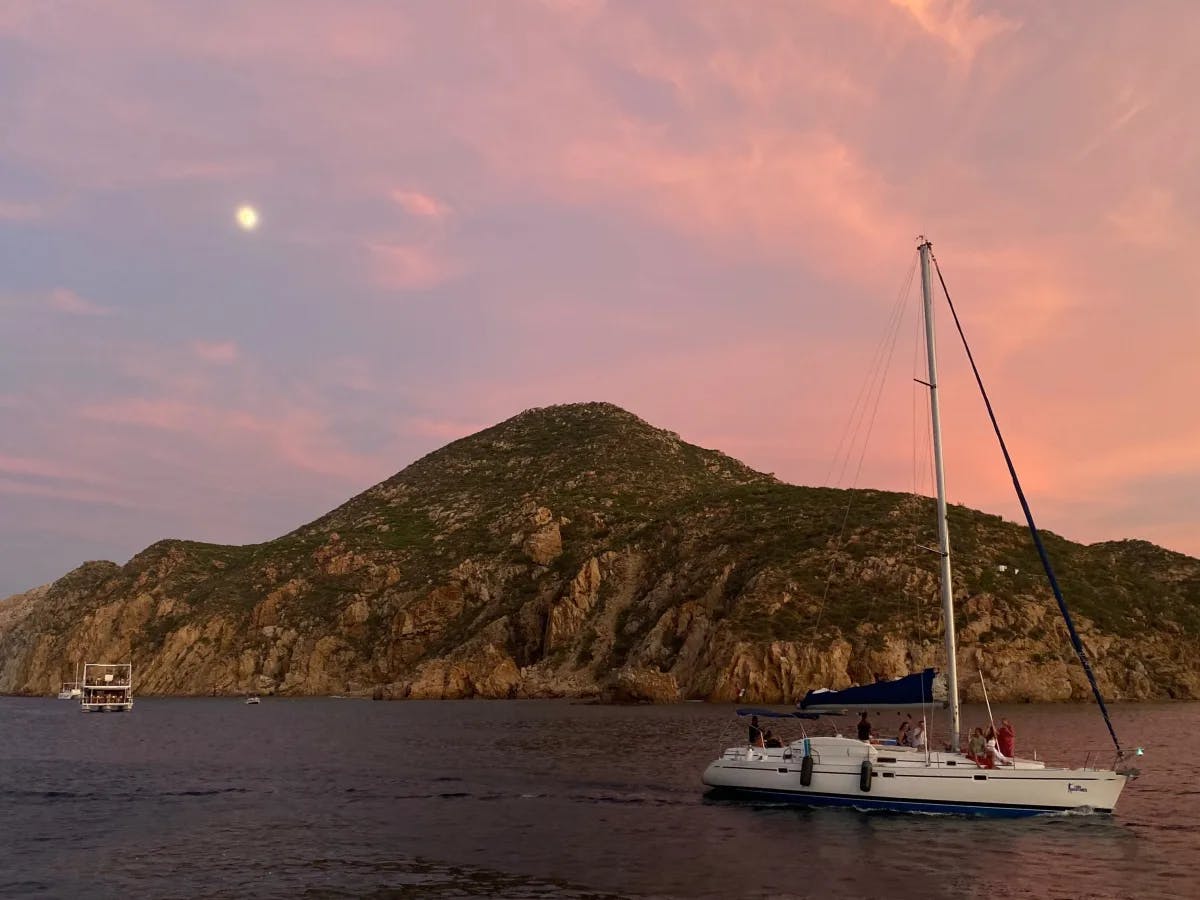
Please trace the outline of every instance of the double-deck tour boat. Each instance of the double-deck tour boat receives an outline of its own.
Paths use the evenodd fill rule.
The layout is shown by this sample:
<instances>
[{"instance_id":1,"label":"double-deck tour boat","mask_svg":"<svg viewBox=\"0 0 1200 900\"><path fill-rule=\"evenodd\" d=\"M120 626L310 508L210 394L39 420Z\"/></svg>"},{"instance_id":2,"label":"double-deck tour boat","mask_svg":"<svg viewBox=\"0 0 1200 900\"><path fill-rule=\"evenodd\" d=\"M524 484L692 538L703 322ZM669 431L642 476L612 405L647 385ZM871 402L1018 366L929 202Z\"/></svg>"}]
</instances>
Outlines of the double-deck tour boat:
<instances>
[{"instance_id":1,"label":"double-deck tour boat","mask_svg":"<svg viewBox=\"0 0 1200 900\"><path fill-rule=\"evenodd\" d=\"M131 711L133 706L132 683L132 668L130 663L87 663L84 667L80 701L82 712L124 712Z\"/></svg>"}]
</instances>

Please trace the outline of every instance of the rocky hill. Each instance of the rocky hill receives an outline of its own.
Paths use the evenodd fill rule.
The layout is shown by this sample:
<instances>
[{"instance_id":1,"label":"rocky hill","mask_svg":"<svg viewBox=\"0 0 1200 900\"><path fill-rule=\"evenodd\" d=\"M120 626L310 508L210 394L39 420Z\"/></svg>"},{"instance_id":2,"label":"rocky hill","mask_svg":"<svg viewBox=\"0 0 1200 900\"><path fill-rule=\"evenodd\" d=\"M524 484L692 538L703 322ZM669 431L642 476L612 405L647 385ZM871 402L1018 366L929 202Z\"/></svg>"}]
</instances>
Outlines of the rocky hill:
<instances>
[{"instance_id":1,"label":"rocky hill","mask_svg":"<svg viewBox=\"0 0 1200 900\"><path fill-rule=\"evenodd\" d=\"M788 702L814 686L838 687L941 663L935 556L921 547L935 543L931 500L895 493L804 488L781 483L717 452L698 448L611 405L591 403L532 410L438 450L309 525L267 543L241 547L161 540L122 565L89 562L52 584L0 602L0 692L50 693L84 661L133 660L138 694L359 693L391 698L590 696L661 700L695 698ZM1200 561L1136 540L1081 546L1048 534L1048 545L1106 694L1115 699L1200 698ZM970 698L983 668L993 699L1081 699L1088 694L1024 528L983 513L951 507L963 687Z\"/></svg>"}]
</instances>

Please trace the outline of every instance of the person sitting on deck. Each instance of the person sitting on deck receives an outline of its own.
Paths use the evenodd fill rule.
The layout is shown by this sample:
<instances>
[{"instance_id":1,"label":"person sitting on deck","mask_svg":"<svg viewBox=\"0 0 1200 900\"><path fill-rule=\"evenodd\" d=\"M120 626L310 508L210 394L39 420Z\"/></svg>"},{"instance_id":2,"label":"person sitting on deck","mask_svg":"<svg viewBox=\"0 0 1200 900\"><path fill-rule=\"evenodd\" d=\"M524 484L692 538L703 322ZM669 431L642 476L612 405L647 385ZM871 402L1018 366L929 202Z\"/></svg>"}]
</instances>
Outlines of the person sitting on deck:
<instances>
[{"instance_id":1,"label":"person sitting on deck","mask_svg":"<svg viewBox=\"0 0 1200 900\"><path fill-rule=\"evenodd\" d=\"M860 741L870 742L872 737L872 728L868 717L868 713L865 711L861 713L861 718L857 725L857 736Z\"/></svg>"},{"instance_id":2,"label":"person sitting on deck","mask_svg":"<svg viewBox=\"0 0 1200 900\"><path fill-rule=\"evenodd\" d=\"M983 760L985 755L986 743L982 727L975 727L971 733L968 743L966 756L980 764Z\"/></svg>"},{"instance_id":3,"label":"person sitting on deck","mask_svg":"<svg viewBox=\"0 0 1200 900\"><path fill-rule=\"evenodd\" d=\"M766 748L783 748L783 742L779 737L775 736L772 730L768 728L765 733L765 741L763 746Z\"/></svg>"},{"instance_id":4,"label":"person sitting on deck","mask_svg":"<svg viewBox=\"0 0 1200 900\"><path fill-rule=\"evenodd\" d=\"M1005 757L1011 758L1015 758L1015 732L1011 724L1007 718L1002 718L1001 725L996 732L997 744L1000 751Z\"/></svg>"},{"instance_id":5,"label":"person sitting on deck","mask_svg":"<svg viewBox=\"0 0 1200 900\"><path fill-rule=\"evenodd\" d=\"M910 738L910 731L912 724L911 713L901 724L897 735L896 742L897 746L908 746Z\"/></svg>"},{"instance_id":6,"label":"person sitting on deck","mask_svg":"<svg viewBox=\"0 0 1200 900\"><path fill-rule=\"evenodd\" d=\"M990 726L986 734L985 747L985 752L989 762L989 767L993 767L997 764L1004 765L1012 765L1014 761L1002 753L999 748L994 726Z\"/></svg>"},{"instance_id":7,"label":"person sitting on deck","mask_svg":"<svg viewBox=\"0 0 1200 900\"><path fill-rule=\"evenodd\" d=\"M924 719L917 721L909 732L908 739L908 745L916 749L925 749L926 741Z\"/></svg>"}]
</instances>

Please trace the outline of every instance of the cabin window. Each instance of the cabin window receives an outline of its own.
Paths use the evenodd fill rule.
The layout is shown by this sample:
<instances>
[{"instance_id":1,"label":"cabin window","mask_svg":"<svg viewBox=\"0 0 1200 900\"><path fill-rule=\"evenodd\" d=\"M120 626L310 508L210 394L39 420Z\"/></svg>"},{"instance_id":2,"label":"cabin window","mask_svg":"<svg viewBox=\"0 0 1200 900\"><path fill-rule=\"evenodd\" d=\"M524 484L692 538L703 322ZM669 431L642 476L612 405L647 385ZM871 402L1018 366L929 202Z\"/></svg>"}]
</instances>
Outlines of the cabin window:
<instances>
[{"instance_id":1,"label":"cabin window","mask_svg":"<svg viewBox=\"0 0 1200 900\"><path fill-rule=\"evenodd\" d=\"M981 781L987 781L987 775L981 774L974 775L974 780Z\"/></svg>"}]
</instances>

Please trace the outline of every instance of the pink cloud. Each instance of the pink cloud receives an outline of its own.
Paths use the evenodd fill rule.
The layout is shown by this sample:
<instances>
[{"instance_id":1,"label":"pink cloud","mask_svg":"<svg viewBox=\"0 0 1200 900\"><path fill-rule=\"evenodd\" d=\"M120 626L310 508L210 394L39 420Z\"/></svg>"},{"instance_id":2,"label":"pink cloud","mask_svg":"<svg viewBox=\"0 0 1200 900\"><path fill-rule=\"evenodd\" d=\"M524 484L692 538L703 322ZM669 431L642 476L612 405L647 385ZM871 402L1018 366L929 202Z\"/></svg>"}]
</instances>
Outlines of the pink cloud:
<instances>
[{"instance_id":1,"label":"pink cloud","mask_svg":"<svg viewBox=\"0 0 1200 900\"><path fill-rule=\"evenodd\" d=\"M199 359L205 362L220 365L229 365L236 361L239 355L238 345L233 341L209 342L197 340L192 342L191 349L194 355Z\"/></svg>"},{"instance_id":2,"label":"pink cloud","mask_svg":"<svg viewBox=\"0 0 1200 900\"><path fill-rule=\"evenodd\" d=\"M1119 240L1133 246L1168 249L1194 245L1200 234L1200 229L1195 221L1189 220L1181 211L1172 192L1160 186L1155 186L1136 190L1107 215L1107 220Z\"/></svg>"},{"instance_id":3,"label":"pink cloud","mask_svg":"<svg viewBox=\"0 0 1200 900\"><path fill-rule=\"evenodd\" d=\"M104 484L107 480L92 471L42 458L30 458L6 456L0 455L0 472L21 476L29 476L94 484Z\"/></svg>"},{"instance_id":4,"label":"pink cloud","mask_svg":"<svg viewBox=\"0 0 1200 900\"><path fill-rule=\"evenodd\" d=\"M261 445L265 443L273 457L297 470L328 476L336 476L340 481L354 483L370 472L372 476L379 471L379 460L346 449L333 432L328 418L317 411L296 406L284 406L274 415L263 415L244 409L229 409L209 404L168 399L128 398L121 400L88 406L79 411L83 418L109 425L136 426L162 431L192 435L203 442L215 444L253 445L255 455L262 455Z\"/></svg>"},{"instance_id":5,"label":"pink cloud","mask_svg":"<svg viewBox=\"0 0 1200 900\"><path fill-rule=\"evenodd\" d=\"M466 422L455 420L444 420L420 417L408 418L404 424L404 431L426 437L433 437L448 442L456 440L484 429L495 423L491 422Z\"/></svg>"},{"instance_id":6,"label":"pink cloud","mask_svg":"<svg viewBox=\"0 0 1200 900\"><path fill-rule=\"evenodd\" d=\"M1127 125L1147 108L1149 101L1132 88L1127 86L1116 93L1111 106L1103 111L1105 118L1102 126L1094 137L1079 151L1077 159L1083 160L1104 145L1112 141Z\"/></svg>"},{"instance_id":7,"label":"pink cloud","mask_svg":"<svg viewBox=\"0 0 1200 900\"><path fill-rule=\"evenodd\" d=\"M154 169L154 174L165 181L204 181L225 182L262 174L269 170L269 164L265 160L226 158L220 148L209 148L213 158L190 158L186 155L162 160Z\"/></svg>"},{"instance_id":8,"label":"pink cloud","mask_svg":"<svg viewBox=\"0 0 1200 900\"><path fill-rule=\"evenodd\" d=\"M70 315L102 317L112 315L114 310L88 299L69 289L63 288L57 288L50 292L46 299L47 305L56 310Z\"/></svg>"},{"instance_id":9,"label":"pink cloud","mask_svg":"<svg viewBox=\"0 0 1200 900\"><path fill-rule=\"evenodd\" d=\"M393 190L390 195L392 200L408 214L419 218L438 219L443 219L450 215L452 211L448 204L429 194L417 191Z\"/></svg>"},{"instance_id":10,"label":"pink cloud","mask_svg":"<svg viewBox=\"0 0 1200 900\"><path fill-rule=\"evenodd\" d=\"M0 221L21 222L33 221L43 218L46 214L46 210L42 205L33 203L8 201L0 200Z\"/></svg>"},{"instance_id":11,"label":"pink cloud","mask_svg":"<svg viewBox=\"0 0 1200 900\"><path fill-rule=\"evenodd\" d=\"M863 161L854 149L830 133L760 132L736 135L702 152L663 145L649 129L632 126L622 142L576 143L565 152L560 171L565 178L558 190L591 203L617 203L649 218L660 219L708 244L750 256L799 256L822 273L878 284L882 272L863 268L862 259L897 258L908 251L904 241L920 230L889 184ZM885 274L890 279L898 267L893 265Z\"/></svg>"},{"instance_id":12,"label":"pink cloud","mask_svg":"<svg viewBox=\"0 0 1200 900\"><path fill-rule=\"evenodd\" d=\"M387 289L402 291L427 289L447 281L456 275L453 265L446 261L439 249L427 244L412 244L376 242L367 244L375 283Z\"/></svg>"},{"instance_id":13,"label":"pink cloud","mask_svg":"<svg viewBox=\"0 0 1200 900\"><path fill-rule=\"evenodd\" d=\"M140 508L140 504L118 494L74 486L31 483L0 477L0 494L33 496L82 503L134 509Z\"/></svg>"},{"instance_id":14,"label":"pink cloud","mask_svg":"<svg viewBox=\"0 0 1200 900\"><path fill-rule=\"evenodd\" d=\"M890 0L893 6L903 9L922 30L943 43L965 63L970 64L982 47L997 37L1019 27L1019 23L995 14L973 12L971 0Z\"/></svg>"},{"instance_id":15,"label":"pink cloud","mask_svg":"<svg viewBox=\"0 0 1200 900\"><path fill-rule=\"evenodd\" d=\"M359 392L368 393L374 392L380 389L380 385L372 370L371 362L365 359L352 357L343 357L330 361L326 376L332 384Z\"/></svg>"}]
</instances>

